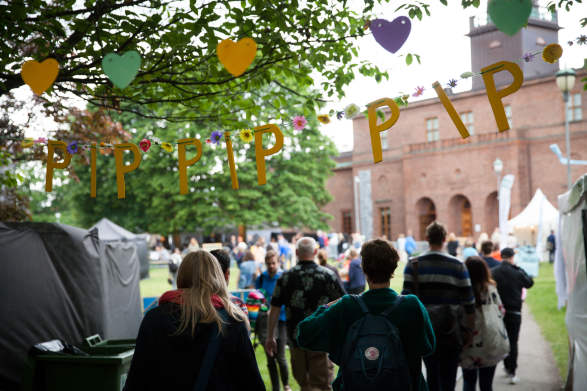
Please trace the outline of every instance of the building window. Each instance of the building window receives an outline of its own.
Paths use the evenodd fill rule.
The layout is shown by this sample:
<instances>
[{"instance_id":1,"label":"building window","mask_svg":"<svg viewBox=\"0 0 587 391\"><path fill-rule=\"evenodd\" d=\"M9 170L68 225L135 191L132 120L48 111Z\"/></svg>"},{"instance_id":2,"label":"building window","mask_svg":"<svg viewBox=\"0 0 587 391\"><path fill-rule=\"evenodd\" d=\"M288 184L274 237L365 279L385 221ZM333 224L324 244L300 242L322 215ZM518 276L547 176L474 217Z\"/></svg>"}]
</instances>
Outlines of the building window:
<instances>
[{"instance_id":1,"label":"building window","mask_svg":"<svg viewBox=\"0 0 587 391\"><path fill-rule=\"evenodd\" d=\"M434 118L430 118L426 120L427 124L427 140L428 142L440 140L439 139L438 118L436 117Z\"/></svg>"},{"instance_id":2,"label":"building window","mask_svg":"<svg viewBox=\"0 0 587 391\"><path fill-rule=\"evenodd\" d=\"M569 104L567 110L568 121L578 121L582 120L582 107L581 96L580 92L575 94L571 94L569 98Z\"/></svg>"},{"instance_id":3,"label":"building window","mask_svg":"<svg viewBox=\"0 0 587 391\"><path fill-rule=\"evenodd\" d=\"M504 108L507 120L509 124L510 129L514 128L513 127L512 112L511 105L505 105Z\"/></svg>"},{"instance_id":4,"label":"building window","mask_svg":"<svg viewBox=\"0 0 587 391\"><path fill-rule=\"evenodd\" d=\"M387 240L391 240L392 237L391 232L391 208L389 207L381 207L383 208L379 208L380 213L381 227L381 236L385 236Z\"/></svg>"},{"instance_id":5,"label":"building window","mask_svg":"<svg viewBox=\"0 0 587 391\"><path fill-rule=\"evenodd\" d=\"M470 135L474 135L474 117L473 112L467 112L459 114L463 123L467 129Z\"/></svg>"},{"instance_id":6,"label":"building window","mask_svg":"<svg viewBox=\"0 0 587 391\"><path fill-rule=\"evenodd\" d=\"M348 210L342 212L342 229L343 233L348 234L352 234L352 212Z\"/></svg>"},{"instance_id":7,"label":"building window","mask_svg":"<svg viewBox=\"0 0 587 391\"><path fill-rule=\"evenodd\" d=\"M500 41L496 40L495 40L491 42L490 41L489 48L491 49L498 48L502 46Z\"/></svg>"},{"instance_id":8,"label":"building window","mask_svg":"<svg viewBox=\"0 0 587 391\"><path fill-rule=\"evenodd\" d=\"M379 132L380 136L381 144L381 146L383 150L388 149L388 145L387 134L388 134L387 130L385 131Z\"/></svg>"}]
</instances>

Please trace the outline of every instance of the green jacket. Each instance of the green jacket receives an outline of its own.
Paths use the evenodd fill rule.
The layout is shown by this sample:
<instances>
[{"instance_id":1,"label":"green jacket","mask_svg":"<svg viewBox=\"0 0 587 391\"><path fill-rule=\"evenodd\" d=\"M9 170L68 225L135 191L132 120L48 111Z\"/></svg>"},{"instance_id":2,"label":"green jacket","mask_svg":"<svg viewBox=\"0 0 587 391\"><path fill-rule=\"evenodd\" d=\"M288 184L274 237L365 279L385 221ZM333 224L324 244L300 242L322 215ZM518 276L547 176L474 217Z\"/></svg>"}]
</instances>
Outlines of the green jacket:
<instances>
[{"instance_id":1,"label":"green jacket","mask_svg":"<svg viewBox=\"0 0 587 391\"><path fill-rule=\"evenodd\" d=\"M297 341L300 347L310 350L328 352L331 360L337 365L341 365L343 347L348 330L353 323L362 317L362 311L354 299L347 295L330 307L321 306L311 315L303 320L298 326ZM403 301L389 316L389 320L398 328L402 341L410 370L412 384L418 384L412 389L420 391L426 391L428 387L421 373L421 361L423 357L432 353L435 348L435 338L431 323L426 309L415 295L406 295ZM396 292L389 288L366 291L362 297L369 310L374 313L380 313L394 303L398 296ZM340 369L332 388L336 391L343 390L341 373Z\"/></svg>"}]
</instances>

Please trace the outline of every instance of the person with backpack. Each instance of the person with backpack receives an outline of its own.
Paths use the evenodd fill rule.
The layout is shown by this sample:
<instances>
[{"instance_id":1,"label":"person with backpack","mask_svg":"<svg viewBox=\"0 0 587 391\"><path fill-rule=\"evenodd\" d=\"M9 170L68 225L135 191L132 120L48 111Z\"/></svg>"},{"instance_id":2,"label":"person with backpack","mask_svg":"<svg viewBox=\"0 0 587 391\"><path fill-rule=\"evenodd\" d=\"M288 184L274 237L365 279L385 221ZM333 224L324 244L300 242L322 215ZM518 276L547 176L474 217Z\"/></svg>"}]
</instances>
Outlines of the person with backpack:
<instances>
[{"instance_id":1,"label":"person with backpack","mask_svg":"<svg viewBox=\"0 0 587 391\"><path fill-rule=\"evenodd\" d=\"M428 386L431 391L454 391L460 355L463 347L471 341L475 314L475 300L468 272L464 264L458 259L442 251L447 234L443 225L437 222L432 222L426 229L426 237L429 243L430 250L409 261L404 270L403 294L416 294L426 308L431 320L436 338L436 351L424 359L426 365Z\"/></svg>"},{"instance_id":2,"label":"person with backpack","mask_svg":"<svg viewBox=\"0 0 587 391\"><path fill-rule=\"evenodd\" d=\"M390 282L399 260L399 255L387 241L376 239L364 243L361 250L362 266L370 290L360 295L345 295L340 299L320 307L311 315L298 324L297 342L301 348L328 352L330 359L340 367L338 374L332 386L335 391L346 390L378 391L393 390L422 391L427 389L426 383L421 373L422 358L432 353L435 348L435 338L431 323L426 310L415 295L399 296L390 286Z\"/></svg>"},{"instance_id":3,"label":"person with backpack","mask_svg":"<svg viewBox=\"0 0 587 391\"><path fill-rule=\"evenodd\" d=\"M274 331L277 342L277 355L269 355L266 350L267 365L271 380L273 391L280 391L280 384L277 366L279 366L279 374L284 387L284 391L290 391L288 367L286 356L286 350L287 336L285 306L281 306L277 327ZM276 251L271 250L266 253L265 260L266 270L256 280L255 285L256 289L262 291L267 302L270 303L277 282L283 271L279 269L278 256ZM265 341L267 336L267 318L266 313L258 316L255 331L260 341Z\"/></svg>"},{"instance_id":4,"label":"person with backpack","mask_svg":"<svg viewBox=\"0 0 587 391\"><path fill-rule=\"evenodd\" d=\"M225 278L216 259L208 251L199 250L186 254L178 270L178 289L166 292L159 298L159 306L147 312L141 323L132 360L123 391L173 390L178 391L230 390L265 390L248 334L247 317L241 309L230 300Z\"/></svg>"}]
</instances>

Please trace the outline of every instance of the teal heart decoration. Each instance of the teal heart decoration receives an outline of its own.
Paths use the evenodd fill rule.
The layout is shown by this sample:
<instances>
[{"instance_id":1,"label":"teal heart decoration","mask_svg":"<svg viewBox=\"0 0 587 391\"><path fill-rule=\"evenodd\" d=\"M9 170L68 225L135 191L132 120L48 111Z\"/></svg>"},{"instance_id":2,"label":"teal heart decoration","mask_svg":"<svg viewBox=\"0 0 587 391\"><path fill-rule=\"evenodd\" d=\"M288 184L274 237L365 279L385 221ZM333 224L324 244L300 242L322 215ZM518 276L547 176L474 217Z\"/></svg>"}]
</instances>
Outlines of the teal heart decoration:
<instances>
[{"instance_id":1,"label":"teal heart decoration","mask_svg":"<svg viewBox=\"0 0 587 391\"><path fill-rule=\"evenodd\" d=\"M511 36L515 35L522 27L526 26L532 10L532 0L490 0L488 6L488 12L491 19L499 31Z\"/></svg>"},{"instance_id":2,"label":"teal heart decoration","mask_svg":"<svg viewBox=\"0 0 587 391\"><path fill-rule=\"evenodd\" d=\"M111 52L105 56L102 61L102 68L104 72L114 85L119 88L122 89L126 88L135 78L139 70L141 63L141 55L136 51L132 50L120 55Z\"/></svg>"}]
</instances>

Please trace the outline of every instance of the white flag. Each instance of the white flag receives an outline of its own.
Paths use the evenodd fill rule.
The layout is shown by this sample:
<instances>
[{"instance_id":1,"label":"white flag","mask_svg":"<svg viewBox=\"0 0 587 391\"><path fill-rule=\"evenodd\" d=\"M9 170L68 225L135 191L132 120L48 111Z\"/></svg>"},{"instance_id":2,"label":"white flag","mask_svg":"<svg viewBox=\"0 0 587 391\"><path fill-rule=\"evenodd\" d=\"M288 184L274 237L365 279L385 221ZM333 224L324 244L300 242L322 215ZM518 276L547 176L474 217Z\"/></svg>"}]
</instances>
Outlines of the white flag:
<instances>
[{"instance_id":1,"label":"white flag","mask_svg":"<svg viewBox=\"0 0 587 391\"><path fill-rule=\"evenodd\" d=\"M509 229L508 224L508 220L509 212L511 204L511 190L513 186L514 180L514 175L508 174L502 179L499 190L499 216L500 238L500 250L507 246L506 245L508 237Z\"/></svg>"}]
</instances>

